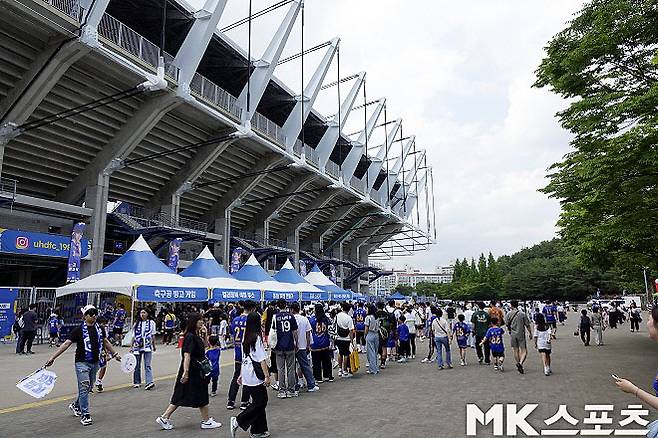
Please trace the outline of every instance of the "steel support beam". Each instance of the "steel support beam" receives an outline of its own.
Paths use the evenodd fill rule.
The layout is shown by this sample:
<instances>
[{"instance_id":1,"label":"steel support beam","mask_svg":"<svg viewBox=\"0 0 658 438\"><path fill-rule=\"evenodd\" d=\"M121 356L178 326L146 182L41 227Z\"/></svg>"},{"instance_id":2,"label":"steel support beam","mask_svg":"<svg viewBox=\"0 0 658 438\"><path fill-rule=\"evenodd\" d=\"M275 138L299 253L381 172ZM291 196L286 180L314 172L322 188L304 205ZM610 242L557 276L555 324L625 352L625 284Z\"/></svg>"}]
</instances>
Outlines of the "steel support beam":
<instances>
[{"instance_id":1,"label":"steel support beam","mask_svg":"<svg viewBox=\"0 0 658 438\"><path fill-rule=\"evenodd\" d=\"M419 192L423 190L425 185L427 181L427 173L427 171L418 182L417 189L415 188L400 205L397 209L398 214L403 214L406 220L415 206L419 196Z\"/></svg>"},{"instance_id":2,"label":"steel support beam","mask_svg":"<svg viewBox=\"0 0 658 438\"><path fill-rule=\"evenodd\" d=\"M324 248L323 241L325 235L331 231L339 223L339 220L343 219L350 214L353 210L359 206L359 204L354 204L352 205L345 205L337 208L332 215L332 217L337 219L337 221L321 223L306 237L302 243L305 247L309 247L319 242L321 252Z\"/></svg>"},{"instance_id":3,"label":"steel support beam","mask_svg":"<svg viewBox=\"0 0 658 438\"><path fill-rule=\"evenodd\" d=\"M417 176L418 170L415 166L404 175L404 179L401 183L402 190L399 189L393 193L392 192L393 198L391 201L391 208L395 210L395 207L400 205L400 201L405 200L411 190L411 185ZM420 155L417 162L423 161L426 154L426 150L420 150Z\"/></svg>"},{"instance_id":4,"label":"steel support beam","mask_svg":"<svg viewBox=\"0 0 658 438\"><path fill-rule=\"evenodd\" d=\"M365 147L368 140L371 136L385 106L386 99L382 97L379 101L374 111L366 123L366 125L356 141L352 142L350 151L342 164L342 175L343 181L348 183L351 179L362 157L366 152Z\"/></svg>"},{"instance_id":5,"label":"steel support beam","mask_svg":"<svg viewBox=\"0 0 658 438\"><path fill-rule=\"evenodd\" d=\"M404 165L407 156L412 146L415 141L415 134L409 137L407 142L402 149L402 154L396 159L395 163L388 173L386 179L383 183L379 190L384 192L388 191L387 202L392 194L392 189L394 186L400 172Z\"/></svg>"},{"instance_id":6,"label":"steel support beam","mask_svg":"<svg viewBox=\"0 0 658 438\"><path fill-rule=\"evenodd\" d=\"M323 136L315 149L319 157L319 167L324 172L325 167L335 147L344 126L361 88L365 80L366 73L361 71L356 79L350 91L341 104L339 111L329 123L327 128Z\"/></svg>"},{"instance_id":7,"label":"steel support beam","mask_svg":"<svg viewBox=\"0 0 658 438\"><path fill-rule=\"evenodd\" d=\"M402 119L396 120L392 129L388 133L385 144L379 149L377 156L372 159L367 171L367 177L366 194L370 193L379 174L383 166L384 161L387 157L390 145L392 144L402 124Z\"/></svg>"},{"instance_id":8,"label":"steel support beam","mask_svg":"<svg viewBox=\"0 0 658 438\"><path fill-rule=\"evenodd\" d=\"M330 203L339 193L341 189L327 187L327 189L319 194L311 203L308 207L309 210L313 209L317 209L298 214L289 221L278 233L278 237L282 239L288 238L292 234L315 216L320 210L316 210Z\"/></svg>"},{"instance_id":9,"label":"steel support beam","mask_svg":"<svg viewBox=\"0 0 658 438\"><path fill-rule=\"evenodd\" d=\"M259 60L253 63L254 69L250 76L248 83L244 87L237 100L237 105L242 111L242 124L246 126L250 126L250 122L265 91L272 77L286 43L295 23L297 17L303 5L303 0L293 0L287 13L274 36L270 42L263 55Z\"/></svg>"},{"instance_id":10,"label":"steel support beam","mask_svg":"<svg viewBox=\"0 0 658 438\"><path fill-rule=\"evenodd\" d=\"M323 83L339 45L340 38L333 38L325 54L310 80L304 89L303 96L295 96L297 101L293 109L286 120L282 128L283 135L285 136L286 148L289 153L292 153L294 145L297 140L302 129L302 127L311 111L315 101L321 89Z\"/></svg>"}]
</instances>

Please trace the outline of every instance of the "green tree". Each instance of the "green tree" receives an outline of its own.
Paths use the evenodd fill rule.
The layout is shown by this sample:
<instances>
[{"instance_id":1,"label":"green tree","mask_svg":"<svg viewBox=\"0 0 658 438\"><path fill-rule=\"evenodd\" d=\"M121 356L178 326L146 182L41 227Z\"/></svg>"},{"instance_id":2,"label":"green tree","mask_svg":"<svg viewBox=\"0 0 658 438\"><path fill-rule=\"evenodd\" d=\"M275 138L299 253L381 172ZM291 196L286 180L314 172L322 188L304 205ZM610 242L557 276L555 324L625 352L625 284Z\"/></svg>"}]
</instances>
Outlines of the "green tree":
<instances>
[{"instance_id":1,"label":"green tree","mask_svg":"<svg viewBox=\"0 0 658 438\"><path fill-rule=\"evenodd\" d=\"M491 252L489 252L487 260L487 274L488 282L494 290L502 291L502 278L499 266L497 261Z\"/></svg>"},{"instance_id":2,"label":"green tree","mask_svg":"<svg viewBox=\"0 0 658 438\"><path fill-rule=\"evenodd\" d=\"M658 66L655 61L658 36L658 11L655 0L593 0L582 9L563 31L554 36L545 49L546 57L537 70L536 87L548 87L571 102L568 108L558 114L561 124L573 134L573 151L549 169L550 182L542 191L560 200L562 210L558 223L561 235L574 247L576 255L588 264L606 269L613 267L620 273L627 272L639 276L643 265L658 266L658 239L654 238L658 225L658 110Z\"/></svg>"},{"instance_id":3,"label":"green tree","mask_svg":"<svg viewBox=\"0 0 658 438\"><path fill-rule=\"evenodd\" d=\"M489 281L488 277L487 264L486 259L483 253L481 253L479 257L477 266L478 272L478 277L480 282L483 283L488 283Z\"/></svg>"},{"instance_id":4,"label":"green tree","mask_svg":"<svg viewBox=\"0 0 658 438\"><path fill-rule=\"evenodd\" d=\"M414 293L415 291L414 287L406 285L398 285L395 287L395 291L396 291L403 295L408 296L412 295L413 291Z\"/></svg>"}]
</instances>

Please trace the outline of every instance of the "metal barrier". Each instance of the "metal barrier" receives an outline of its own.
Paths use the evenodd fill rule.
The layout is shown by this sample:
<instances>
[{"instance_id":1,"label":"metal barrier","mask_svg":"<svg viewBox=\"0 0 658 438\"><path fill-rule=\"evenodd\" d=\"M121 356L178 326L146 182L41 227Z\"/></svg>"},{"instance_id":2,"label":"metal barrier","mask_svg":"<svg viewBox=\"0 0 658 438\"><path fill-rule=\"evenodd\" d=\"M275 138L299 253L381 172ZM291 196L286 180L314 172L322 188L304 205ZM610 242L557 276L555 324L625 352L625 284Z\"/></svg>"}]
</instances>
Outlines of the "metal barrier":
<instances>
[{"instance_id":1,"label":"metal barrier","mask_svg":"<svg viewBox=\"0 0 658 438\"><path fill-rule=\"evenodd\" d=\"M350 181L350 186L357 191L362 194L365 194L365 180L357 178L358 177L353 176Z\"/></svg>"},{"instance_id":2,"label":"metal barrier","mask_svg":"<svg viewBox=\"0 0 658 438\"><path fill-rule=\"evenodd\" d=\"M237 99L229 93L208 79L196 72L191 81L190 86L191 91L199 97L220 108L227 111L239 120L241 119L241 110L237 105Z\"/></svg>"},{"instance_id":3,"label":"metal barrier","mask_svg":"<svg viewBox=\"0 0 658 438\"><path fill-rule=\"evenodd\" d=\"M184 218L176 218L163 212L149 213L141 206L130 206L129 212L122 212L118 211L119 205L112 213L120 218L130 226L136 229L140 228L159 227L166 227L184 230L186 231L207 232L208 225L207 223Z\"/></svg>"},{"instance_id":4,"label":"metal barrier","mask_svg":"<svg viewBox=\"0 0 658 438\"><path fill-rule=\"evenodd\" d=\"M302 144L301 140L297 139L293 146L293 152L295 156L300 157L301 157L303 149L303 142Z\"/></svg>"},{"instance_id":5,"label":"metal barrier","mask_svg":"<svg viewBox=\"0 0 658 438\"><path fill-rule=\"evenodd\" d=\"M80 4L79 0L44 0L44 1L60 11L74 19L79 21L80 15Z\"/></svg>"},{"instance_id":6,"label":"metal barrier","mask_svg":"<svg viewBox=\"0 0 658 438\"><path fill-rule=\"evenodd\" d=\"M319 169L319 156L316 150L305 144L304 147L306 162L314 167Z\"/></svg>"},{"instance_id":7,"label":"metal barrier","mask_svg":"<svg viewBox=\"0 0 658 438\"><path fill-rule=\"evenodd\" d=\"M340 166L334 162L330 160L329 160L325 166L325 172L329 175L333 177L334 179L338 180L340 176Z\"/></svg>"},{"instance_id":8,"label":"metal barrier","mask_svg":"<svg viewBox=\"0 0 658 438\"><path fill-rule=\"evenodd\" d=\"M253 129L268 137L276 143L279 147L285 148L285 136L283 135L282 128L275 123L268 119L260 113L255 113L251 120L251 125Z\"/></svg>"}]
</instances>

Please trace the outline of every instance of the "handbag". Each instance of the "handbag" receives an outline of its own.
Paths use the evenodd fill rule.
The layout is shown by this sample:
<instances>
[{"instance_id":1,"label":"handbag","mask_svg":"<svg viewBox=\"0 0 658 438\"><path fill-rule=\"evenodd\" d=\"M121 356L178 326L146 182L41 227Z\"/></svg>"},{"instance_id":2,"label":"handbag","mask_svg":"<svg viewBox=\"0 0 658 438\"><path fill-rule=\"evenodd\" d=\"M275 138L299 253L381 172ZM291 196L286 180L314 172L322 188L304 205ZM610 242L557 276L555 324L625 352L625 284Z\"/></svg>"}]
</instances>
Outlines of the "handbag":
<instances>
[{"instance_id":1,"label":"handbag","mask_svg":"<svg viewBox=\"0 0 658 438\"><path fill-rule=\"evenodd\" d=\"M360 360L358 351L355 348L351 353L349 357L350 359L350 370L352 374L356 373L359 370L360 366Z\"/></svg>"},{"instance_id":2,"label":"handbag","mask_svg":"<svg viewBox=\"0 0 658 438\"><path fill-rule=\"evenodd\" d=\"M271 349L275 349L278 342L277 332L275 324L275 316L273 316L272 321L272 323L269 331L268 340L268 345Z\"/></svg>"},{"instance_id":3,"label":"handbag","mask_svg":"<svg viewBox=\"0 0 658 438\"><path fill-rule=\"evenodd\" d=\"M202 360L197 360L198 365L199 364L202 377L205 378L209 377L212 371L212 365L208 359L209 358L205 358Z\"/></svg>"},{"instance_id":4,"label":"handbag","mask_svg":"<svg viewBox=\"0 0 658 438\"><path fill-rule=\"evenodd\" d=\"M251 362L254 373L259 380L265 380L265 375L263 370L260 364L260 362L254 362L250 355L247 355L249 358Z\"/></svg>"}]
</instances>

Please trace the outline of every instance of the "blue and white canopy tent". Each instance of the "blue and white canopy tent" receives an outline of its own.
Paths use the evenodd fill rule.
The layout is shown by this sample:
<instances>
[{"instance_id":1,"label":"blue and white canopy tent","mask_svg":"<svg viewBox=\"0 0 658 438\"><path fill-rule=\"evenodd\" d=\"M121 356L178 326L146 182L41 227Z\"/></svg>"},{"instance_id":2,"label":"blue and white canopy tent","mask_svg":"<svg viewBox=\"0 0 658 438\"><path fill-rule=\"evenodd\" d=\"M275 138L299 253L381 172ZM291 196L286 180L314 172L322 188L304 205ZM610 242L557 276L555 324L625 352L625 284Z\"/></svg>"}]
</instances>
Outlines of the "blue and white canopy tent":
<instances>
[{"instance_id":1,"label":"blue and white canopy tent","mask_svg":"<svg viewBox=\"0 0 658 438\"><path fill-rule=\"evenodd\" d=\"M387 300L404 301L405 301L410 297L405 296L400 293L396 291L395 293L391 295L386 297Z\"/></svg>"},{"instance_id":2,"label":"blue and white canopy tent","mask_svg":"<svg viewBox=\"0 0 658 438\"><path fill-rule=\"evenodd\" d=\"M295 270L289 259L288 259L279 272L273 276L275 280L286 285L295 291L300 292L302 301L327 301L330 294L312 285Z\"/></svg>"},{"instance_id":3,"label":"blue and white canopy tent","mask_svg":"<svg viewBox=\"0 0 658 438\"><path fill-rule=\"evenodd\" d=\"M306 275L305 279L314 286L330 294L328 299L335 301L346 301L352 299L352 292L343 289L339 287L328 278L322 272L316 264L310 272Z\"/></svg>"},{"instance_id":4,"label":"blue and white canopy tent","mask_svg":"<svg viewBox=\"0 0 658 438\"><path fill-rule=\"evenodd\" d=\"M263 292L262 297L263 301L269 301L283 299L287 301L298 301L300 293L292 288L290 284L281 283L273 279L262 267L258 262L253 253L240 270L233 274L234 278L244 283L244 288L255 289Z\"/></svg>"},{"instance_id":5,"label":"blue and white canopy tent","mask_svg":"<svg viewBox=\"0 0 658 438\"><path fill-rule=\"evenodd\" d=\"M204 286L211 290L211 300L216 301L233 301L248 300L261 301L261 290L245 282L237 280L228 273L225 270L217 261L206 246L194 262L180 274L180 275Z\"/></svg>"}]
</instances>

